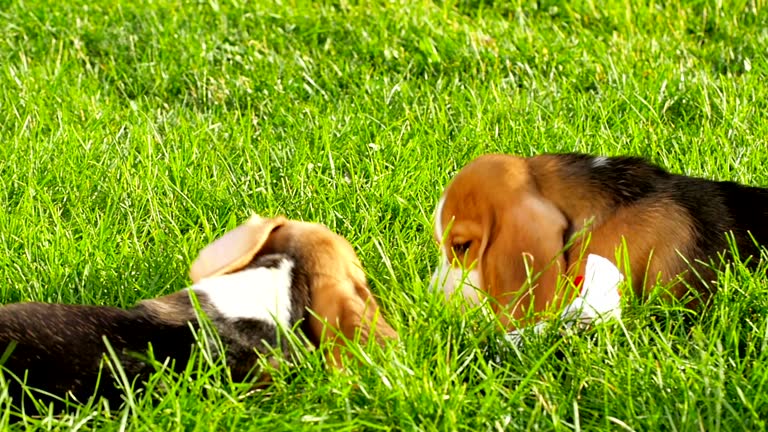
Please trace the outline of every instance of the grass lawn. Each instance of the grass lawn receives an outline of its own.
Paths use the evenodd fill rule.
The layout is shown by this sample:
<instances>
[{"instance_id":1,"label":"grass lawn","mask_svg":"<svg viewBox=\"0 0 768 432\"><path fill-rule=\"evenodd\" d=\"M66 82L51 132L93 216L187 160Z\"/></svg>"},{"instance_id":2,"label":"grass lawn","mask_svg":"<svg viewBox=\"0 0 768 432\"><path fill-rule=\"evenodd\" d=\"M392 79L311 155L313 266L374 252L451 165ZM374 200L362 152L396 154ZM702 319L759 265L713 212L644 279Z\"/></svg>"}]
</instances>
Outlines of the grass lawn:
<instances>
[{"instance_id":1,"label":"grass lawn","mask_svg":"<svg viewBox=\"0 0 768 432\"><path fill-rule=\"evenodd\" d=\"M626 308L623 320L566 339L547 334L518 351L509 348L480 313L461 314L458 302L447 306L426 286L438 252L431 239L433 208L446 181L475 155L495 151L523 154L562 151L642 155L676 172L768 186L768 11L754 1L697 2L581 1L312 1L2 0L0 12L0 301L28 300L130 306L141 299L169 293L188 285L187 268L202 246L256 212L324 223L353 242L391 324L402 336L402 350L369 349L362 365L344 374L328 374L314 352L297 368L280 366L274 386L253 394L218 377L202 357L192 366L209 377L201 379L158 373L144 392L134 393L123 408L92 403L63 417L28 418L13 428L104 430L470 430L761 430L768 419L768 278L733 264L722 274L714 304L706 315L690 317L683 326L681 309L656 302ZM0 426L8 422L8 401L0 391Z\"/></svg>"}]
</instances>

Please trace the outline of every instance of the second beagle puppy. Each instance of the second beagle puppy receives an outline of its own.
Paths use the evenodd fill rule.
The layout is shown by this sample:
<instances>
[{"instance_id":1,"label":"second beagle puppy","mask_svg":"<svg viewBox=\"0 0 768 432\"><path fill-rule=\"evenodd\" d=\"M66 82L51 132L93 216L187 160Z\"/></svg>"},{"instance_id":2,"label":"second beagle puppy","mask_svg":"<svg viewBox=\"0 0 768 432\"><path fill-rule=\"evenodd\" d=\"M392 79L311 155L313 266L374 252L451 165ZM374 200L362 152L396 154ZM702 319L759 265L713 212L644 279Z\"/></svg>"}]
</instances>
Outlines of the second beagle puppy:
<instances>
[{"instance_id":1,"label":"second beagle puppy","mask_svg":"<svg viewBox=\"0 0 768 432\"><path fill-rule=\"evenodd\" d=\"M105 341L111 345L129 380L144 379L155 370L145 359L149 346L158 362L173 358L178 370L184 367L193 347L199 322L191 292L217 332L233 379L239 381L264 374L254 369L259 358L276 348L290 355L288 345L278 343L278 326L288 331L301 331L313 346L327 348L327 360L331 366L342 367L344 338L351 340L358 334L362 343L373 337L379 344L398 335L379 314L379 308L369 290L361 263L348 241L319 224L288 220L284 217L264 218L255 215L246 222L205 247L191 266L190 275L193 285L173 294L141 302L130 310L101 306L51 304L33 302L12 304L0 307L0 349L9 354L2 367L25 381L28 387L83 402L95 393L119 404L122 392L114 386L102 361L108 352ZM22 398L21 388L6 375L15 404ZM100 368L103 375L99 386Z\"/></svg>"},{"instance_id":2,"label":"second beagle puppy","mask_svg":"<svg viewBox=\"0 0 768 432\"><path fill-rule=\"evenodd\" d=\"M573 284L563 282L583 274L584 257L593 254L608 258L616 265L617 248L624 246L629 265L625 272L634 291L642 297L657 283L670 285L670 295L680 299L691 289L700 296L690 306L709 296L719 254L730 253L727 235L733 235L740 258L754 265L760 258L762 245L768 245L768 190L725 181L714 181L670 173L637 157L598 157L582 154L547 154L526 158L509 155L492 154L479 157L460 170L447 187L436 208L435 238L441 245L441 263L433 276L433 283L442 286L447 296L459 289L471 302L489 296L502 325L511 330L557 313L557 309L572 300L576 290ZM573 236L581 231L585 236Z\"/></svg>"}]
</instances>

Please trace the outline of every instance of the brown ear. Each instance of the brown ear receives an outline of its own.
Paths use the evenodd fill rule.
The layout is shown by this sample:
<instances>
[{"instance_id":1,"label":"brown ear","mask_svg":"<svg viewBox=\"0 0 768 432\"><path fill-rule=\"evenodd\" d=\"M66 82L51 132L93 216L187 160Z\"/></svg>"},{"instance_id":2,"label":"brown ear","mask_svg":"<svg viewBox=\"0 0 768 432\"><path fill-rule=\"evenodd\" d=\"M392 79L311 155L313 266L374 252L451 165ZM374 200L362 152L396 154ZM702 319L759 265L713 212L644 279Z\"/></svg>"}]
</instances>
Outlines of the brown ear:
<instances>
[{"instance_id":1,"label":"brown ear","mask_svg":"<svg viewBox=\"0 0 768 432\"><path fill-rule=\"evenodd\" d=\"M566 262L563 253L563 235L568 226L566 217L550 202L534 190L523 195L511 205L500 209L493 215L495 223L487 225L489 230L498 229L498 233L489 232L485 234L489 241L483 240L488 246L482 255L481 266L485 284L495 301L492 307L504 327L510 327L510 319L518 320L529 315L531 306L534 313L544 312L558 300L561 293L556 293L558 278L566 269Z\"/></svg>"},{"instance_id":2,"label":"brown ear","mask_svg":"<svg viewBox=\"0 0 768 432\"><path fill-rule=\"evenodd\" d=\"M328 280L332 284L321 288L317 292L323 292L322 297L313 301L316 314L324 323L313 317L310 321L310 326L328 351L327 357L328 363L335 367L340 368L344 366L342 351L348 341L357 341L365 346L372 337L378 345L383 346L387 340L398 339L398 335L385 320L377 303L366 286L346 281L341 284ZM338 337L343 334L343 338Z\"/></svg>"},{"instance_id":3,"label":"brown ear","mask_svg":"<svg viewBox=\"0 0 768 432\"><path fill-rule=\"evenodd\" d=\"M253 215L246 222L225 234L201 250L198 256L190 268L190 278L194 284L205 278L225 274L239 269L247 265L264 245L274 229L284 224L286 220L282 217L268 218L262 218L257 215Z\"/></svg>"},{"instance_id":4,"label":"brown ear","mask_svg":"<svg viewBox=\"0 0 768 432\"><path fill-rule=\"evenodd\" d=\"M365 344L372 336L378 344L383 345L387 339L397 339L398 335L385 320L383 316L380 308L367 286L363 285L357 284L355 290L357 297L346 303L342 309L341 330L345 337L352 340L358 331L360 335L360 342Z\"/></svg>"}]
</instances>

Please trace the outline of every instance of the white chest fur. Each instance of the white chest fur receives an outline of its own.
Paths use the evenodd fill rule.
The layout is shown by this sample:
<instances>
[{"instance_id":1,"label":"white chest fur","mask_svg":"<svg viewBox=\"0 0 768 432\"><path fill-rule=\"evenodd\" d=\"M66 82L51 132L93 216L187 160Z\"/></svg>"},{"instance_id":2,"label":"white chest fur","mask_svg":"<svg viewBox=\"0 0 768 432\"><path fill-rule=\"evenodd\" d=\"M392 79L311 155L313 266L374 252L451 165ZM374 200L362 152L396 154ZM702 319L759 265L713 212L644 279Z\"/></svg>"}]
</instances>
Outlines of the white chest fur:
<instances>
[{"instance_id":1,"label":"white chest fur","mask_svg":"<svg viewBox=\"0 0 768 432\"><path fill-rule=\"evenodd\" d=\"M286 328L290 327L291 307L291 288L292 284L291 271L293 267L293 262L284 258L276 268L261 267L249 269L226 275L203 279L188 289L194 290L196 294L204 293L210 303L222 316L232 319L256 319L272 323L276 321Z\"/></svg>"}]
</instances>

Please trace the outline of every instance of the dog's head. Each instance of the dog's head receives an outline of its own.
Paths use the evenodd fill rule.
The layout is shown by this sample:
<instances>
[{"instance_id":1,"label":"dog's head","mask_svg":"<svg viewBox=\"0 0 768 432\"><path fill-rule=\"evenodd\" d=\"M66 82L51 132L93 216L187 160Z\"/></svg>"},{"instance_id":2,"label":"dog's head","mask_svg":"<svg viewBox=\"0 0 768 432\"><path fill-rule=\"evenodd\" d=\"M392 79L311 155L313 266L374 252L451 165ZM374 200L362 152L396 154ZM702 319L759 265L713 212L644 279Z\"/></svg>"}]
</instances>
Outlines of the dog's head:
<instances>
[{"instance_id":1,"label":"dog's head","mask_svg":"<svg viewBox=\"0 0 768 432\"><path fill-rule=\"evenodd\" d=\"M312 334L308 335L312 341L329 349L329 361L336 366L342 366L342 348L344 344L339 334L352 341L357 334L361 343L366 343L370 337L381 344L388 339L397 339L397 334L380 314L379 307L368 287L366 276L361 264L352 246L347 240L320 224L291 220L284 217L264 218L254 214L248 221L223 235L202 250L190 268L190 277L196 285L207 279L220 277L238 272L263 257L272 256L285 256L289 258L291 268L285 267L295 276L301 274L309 287L309 301L311 312L306 315Z\"/></svg>"},{"instance_id":2,"label":"dog's head","mask_svg":"<svg viewBox=\"0 0 768 432\"><path fill-rule=\"evenodd\" d=\"M561 252L564 246L564 236L568 228L568 221L561 211L541 194L525 159L506 155L486 155L476 159L462 169L448 185L438 203L435 215L435 240L440 244L441 262L433 275L432 286L442 287L447 297L460 290L467 300L475 302L487 296L496 315L504 327L511 329L523 324L529 313L543 313L556 301L558 276L567 269Z\"/></svg>"}]
</instances>

